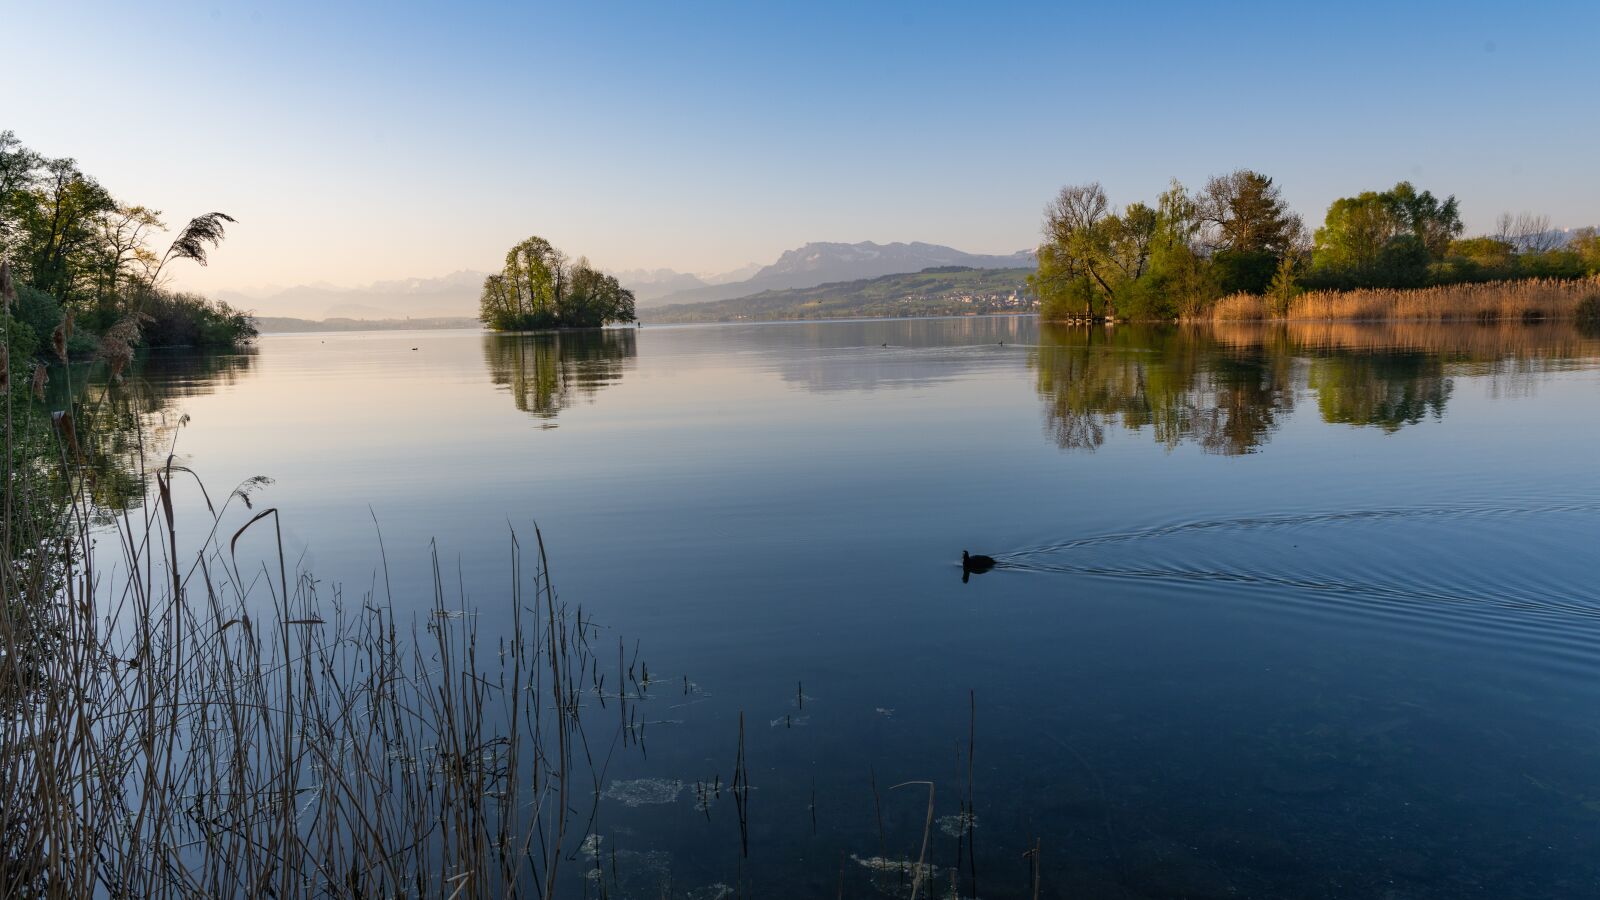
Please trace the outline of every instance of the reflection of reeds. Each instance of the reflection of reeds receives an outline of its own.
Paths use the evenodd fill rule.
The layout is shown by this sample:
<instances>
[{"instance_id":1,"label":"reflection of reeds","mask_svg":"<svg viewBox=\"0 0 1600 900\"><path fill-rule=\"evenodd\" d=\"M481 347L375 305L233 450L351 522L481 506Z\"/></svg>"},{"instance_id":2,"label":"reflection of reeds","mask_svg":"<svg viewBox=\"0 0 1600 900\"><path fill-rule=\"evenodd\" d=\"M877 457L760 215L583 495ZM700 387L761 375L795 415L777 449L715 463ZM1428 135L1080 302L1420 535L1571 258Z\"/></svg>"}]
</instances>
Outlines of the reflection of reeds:
<instances>
[{"instance_id":1,"label":"reflection of reeds","mask_svg":"<svg viewBox=\"0 0 1600 900\"><path fill-rule=\"evenodd\" d=\"M1524 323L1519 320L1482 324L1423 320L1377 322L1300 320L1284 322L1218 322L1205 331L1226 345L1235 347L1280 346L1287 337L1287 348L1296 353L1417 351L1439 354L1455 360L1481 362L1509 359L1565 360L1592 355L1592 344L1567 322Z\"/></svg>"},{"instance_id":2,"label":"reflection of reeds","mask_svg":"<svg viewBox=\"0 0 1600 900\"><path fill-rule=\"evenodd\" d=\"M379 596L354 604L303 573L290 583L274 509L261 510L236 530L221 527L236 499L245 504L247 487L231 494L186 548L172 499L174 475L191 473L170 463L156 472L160 503L117 515L112 533L96 531L83 476L64 479L73 492L52 517L8 511L0 629L0 896L555 896L562 857L574 855L575 778L588 751L579 715L582 687L598 678L582 617L557 600L541 543L529 578L513 535L512 628L486 661L471 617L451 609L435 555L431 615L408 632ZM57 452L60 467L77 467L76 454ZM45 495L27 491L10 499L37 504ZM260 562L245 563L253 544L265 549ZM52 440L72 441L59 424Z\"/></svg>"},{"instance_id":3,"label":"reflection of reeds","mask_svg":"<svg viewBox=\"0 0 1600 900\"><path fill-rule=\"evenodd\" d=\"M1376 321L1389 320L1468 321L1567 319L1575 317L1581 301L1600 293L1600 275L1578 280L1537 279L1471 284L1461 284L1412 289L1361 289L1345 291L1310 291L1292 299L1286 319L1355 320ZM1220 300L1212 307L1211 318L1217 321L1259 320L1273 317L1265 297L1238 293Z\"/></svg>"}]
</instances>

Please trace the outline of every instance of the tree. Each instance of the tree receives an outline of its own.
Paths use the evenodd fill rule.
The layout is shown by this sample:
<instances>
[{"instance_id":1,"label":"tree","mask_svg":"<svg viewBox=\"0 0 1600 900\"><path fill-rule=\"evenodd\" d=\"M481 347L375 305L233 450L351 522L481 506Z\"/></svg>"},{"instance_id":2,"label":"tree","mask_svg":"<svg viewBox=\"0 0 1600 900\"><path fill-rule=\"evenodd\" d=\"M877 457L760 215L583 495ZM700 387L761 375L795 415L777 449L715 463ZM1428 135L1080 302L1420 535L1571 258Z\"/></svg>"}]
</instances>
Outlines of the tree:
<instances>
[{"instance_id":1,"label":"tree","mask_svg":"<svg viewBox=\"0 0 1600 900\"><path fill-rule=\"evenodd\" d=\"M1459 203L1453 195L1441 202L1428 191L1418 192L1410 182L1401 182L1383 196L1402 228L1408 230L1424 247L1430 259L1441 259L1447 251L1450 241L1460 236L1463 230L1463 224L1459 214Z\"/></svg>"},{"instance_id":2,"label":"tree","mask_svg":"<svg viewBox=\"0 0 1600 900\"><path fill-rule=\"evenodd\" d=\"M56 296L69 306L84 299L81 288L91 268L87 256L98 238L97 219L116 207L111 195L93 179L83 174L71 158L44 160L42 174L30 192L33 202L21 204L18 258L24 279L36 288Z\"/></svg>"},{"instance_id":3,"label":"tree","mask_svg":"<svg viewBox=\"0 0 1600 900\"><path fill-rule=\"evenodd\" d=\"M1382 193L1368 191L1353 197L1337 199L1329 208L1324 226L1315 233L1314 268L1321 281L1337 286L1373 286L1406 287L1425 283L1430 263L1445 258L1451 242L1463 231L1456 197L1452 196L1441 202L1428 191L1419 192L1408 182L1402 182Z\"/></svg>"},{"instance_id":4,"label":"tree","mask_svg":"<svg viewBox=\"0 0 1600 900\"><path fill-rule=\"evenodd\" d=\"M1196 204L1202 242L1216 268L1216 278L1222 293L1260 293L1266 289L1280 260L1296 246L1303 231L1303 223L1282 198L1280 189L1269 176L1242 168L1226 175L1215 176L1208 181Z\"/></svg>"},{"instance_id":5,"label":"tree","mask_svg":"<svg viewBox=\"0 0 1600 900\"><path fill-rule=\"evenodd\" d=\"M1102 223L1110 211L1109 201L1098 182L1064 187L1045 211L1044 242L1038 250L1040 265L1034 284L1040 296L1042 313L1047 318L1064 318L1082 308L1082 315L1094 316L1096 299L1102 300L1102 306L1111 303L1113 293L1105 260L1106 237Z\"/></svg>"},{"instance_id":6,"label":"tree","mask_svg":"<svg viewBox=\"0 0 1600 900\"><path fill-rule=\"evenodd\" d=\"M1514 215L1508 211L1497 216L1495 238L1511 246L1520 252L1542 253L1555 249L1560 243L1559 235L1551 226L1550 216L1524 212Z\"/></svg>"},{"instance_id":7,"label":"tree","mask_svg":"<svg viewBox=\"0 0 1600 900\"><path fill-rule=\"evenodd\" d=\"M1293 300L1303 292L1296 280L1297 260L1294 254L1285 254L1280 261L1273 275L1267 294L1273 314L1280 317L1288 316Z\"/></svg>"},{"instance_id":8,"label":"tree","mask_svg":"<svg viewBox=\"0 0 1600 900\"><path fill-rule=\"evenodd\" d=\"M486 277L480 296L480 320L494 330L527 330L548 328L599 327L611 322L632 321L635 316L634 294L620 286L615 278L595 270L583 258L573 263L546 239L531 237L514 246L507 253L502 273Z\"/></svg>"},{"instance_id":9,"label":"tree","mask_svg":"<svg viewBox=\"0 0 1600 900\"><path fill-rule=\"evenodd\" d=\"M1568 249L1577 254L1587 274L1600 274L1600 232L1592 226L1576 230L1568 242Z\"/></svg>"},{"instance_id":10,"label":"tree","mask_svg":"<svg viewBox=\"0 0 1600 900\"><path fill-rule=\"evenodd\" d=\"M147 245L149 232L164 228L159 211L136 205L117 204L96 221L97 238L94 293L99 304L115 303L119 289L125 284L124 275L135 282L146 281L161 261Z\"/></svg>"},{"instance_id":11,"label":"tree","mask_svg":"<svg viewBox=\"0 0 1600 900\"><path fill-rule=\"evenodd\" d=\"M1205 226L1205 241L1211 252L1252 253L1270 254L1276 260L1295 246L1304 228L1300 217L1291 211L1271 177L1242 168L1230 174L1211 177L1199 198L1198 211L1201 223Z\"/></svg>"},{"instance_id":12,"label":"tree","mask_svg":"<svg viewBox=\"0 0 1600 900\"><path fill-rule=\"evenodd\" d=\"M562 320L585 327L596 327L612 321L630 322L636 318L634 294L623 288L615 277L592 268L585 259L580 259L572 268L566 302L562 311Z\"/></svg>"},{"instance_id":13,"label":"tree","mask_svg":"<svg viewBox=\"0 0 1600 900\"><path fill-rule=\"evenodd\" d=\"M22 146L12 131L0 131L0 258L10 259L13 255L12 250L24 211L34 200L31 191L37 180L36 171L41 161L39 155Z\"/></svg>"}]
</instances>

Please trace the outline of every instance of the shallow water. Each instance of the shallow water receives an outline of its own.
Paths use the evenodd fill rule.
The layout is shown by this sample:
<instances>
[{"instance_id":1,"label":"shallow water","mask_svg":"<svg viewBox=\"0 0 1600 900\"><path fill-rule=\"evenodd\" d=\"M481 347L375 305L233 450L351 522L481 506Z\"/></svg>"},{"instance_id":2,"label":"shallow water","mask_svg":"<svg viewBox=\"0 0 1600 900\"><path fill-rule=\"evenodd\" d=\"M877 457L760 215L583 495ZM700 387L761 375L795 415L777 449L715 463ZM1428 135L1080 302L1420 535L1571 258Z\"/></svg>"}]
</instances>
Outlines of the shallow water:
<instances>
[{"instance_id":1,"label":"shallow water","mask_svg":"<svg viewBox=\"0 0 1600 900\"><path fill-rule=\"evenodd\" d=\"M173 427L159 432L214 490L266 474L256 505L278 506L294 561L355 597L379 584L379 522L397 607L423 618L431 602L430 541L489 639L505 628L509 529L543 528L557 590L640 651L661 688L649 702L645 749L612 758L597 831L615 895L716 897L729 884L761 897L835 895L842 873L848 896L910 896L892 860L917 857L929 806L925 780L936 786L930 856L939 896L1031 897L1030 850L1038 841L1042 897L1553 897L1600 893L1600 475L1600 343L1563 325L1060 328L1004 318L666 327L553 337L447 332L267 335L253 354L222 358L153 357L140 372ZM731 797L700 797L696 782L731 778L741 712L750 771L747 859ZM961 549L997 556L998 568L962 583Z\"/></svg>"}]
</instances>

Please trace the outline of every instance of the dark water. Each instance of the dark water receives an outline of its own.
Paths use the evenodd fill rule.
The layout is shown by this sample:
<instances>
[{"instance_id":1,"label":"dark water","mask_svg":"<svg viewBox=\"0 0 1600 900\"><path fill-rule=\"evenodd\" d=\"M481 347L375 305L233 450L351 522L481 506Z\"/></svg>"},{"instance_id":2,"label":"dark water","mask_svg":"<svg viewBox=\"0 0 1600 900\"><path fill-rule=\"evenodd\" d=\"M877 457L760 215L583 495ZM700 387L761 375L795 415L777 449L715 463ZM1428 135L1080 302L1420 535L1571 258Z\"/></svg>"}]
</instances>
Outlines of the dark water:
<instances>
[{"instance_id":1,"label":"dark water","mask_svg":"<svg viewBox=\"0 0 1600 900\"><path fill-rule=\"evenodd\" d=\"M612 756L600 828L614 895L715 897L741 881L748 896L836 896L843 871L846 896L909 896L910 886L873 859L917 857L928 807L927 780L934 783L933 896L1031 897L1031 847L1039 846L1041 897L1555 897L1600 895L1600 343L1563 326L1297 326L1286 329L1056 329L1018 318L689 327L525 337L449 332L267 336L249 357L152 360L141 375L181 427L162 432L216 490L258 474L275 478L256 503L277 506L299 565L359 596L377 580L379 520L397 599L421 616L431 600L430 539L489 637L505 627L509 528L543 527L558 590L641 651L655 681L644 748ZM697 811L693 783L732 775L741 712L750 774L747 858L728 796ZM962 583L961 549L996 555L997 569ZM957 838L965 798L976 808L970 849ZM571 893L596 892L573 868Z\"/></svg>"}]
</instances>

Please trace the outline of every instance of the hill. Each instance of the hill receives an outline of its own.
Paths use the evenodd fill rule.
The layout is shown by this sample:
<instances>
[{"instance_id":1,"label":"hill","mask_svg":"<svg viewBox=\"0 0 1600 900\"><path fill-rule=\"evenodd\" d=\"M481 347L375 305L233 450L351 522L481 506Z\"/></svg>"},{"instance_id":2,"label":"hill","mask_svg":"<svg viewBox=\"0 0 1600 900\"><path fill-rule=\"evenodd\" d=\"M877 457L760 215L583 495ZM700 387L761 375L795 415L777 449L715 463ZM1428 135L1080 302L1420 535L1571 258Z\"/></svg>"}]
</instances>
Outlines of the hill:
<instances>
[{"instance_id":1,"label":"hill","mask_svg":"<svg viewBox=\"0 0 1600 900\"><path fill-rule=\"evenodd\" d=\"M266 311L278 317L295 317L312 320L338 318L378 320L429 317L475 316L484 273L464 269L446 276L378 282L361 287L348 288L322 284L300 285L254 292L220 291L216 297L240 309Z\"/></svg>"},{"instance_id":2,"label":"hill","mask_svg":"<svg viewBox=\"0 0 1600 900\"><path fill-rule=\"evenodd\" d=\"M749 296L702 303L680 304L641 310L641 319L653 323L673 323L754 320L781 320L862 317L934 316L1036 311L1038 305L1027 289L1026 280L1033 268L983 269L945 265L907 274L895 274L804 288L766 291Z\"/></svg>"},{"instance_id":3,"label":"hill","mask_svg":"<svg viewBox=\"0 0 1600 900\"><path fill-rule=\"evenodd\" d=\"M1000 269L1034 266L1032 251L1021 251L1007 255L971 254L945 246L918 242L881 244L870 242L852 243L814 242L783 253L777 261L760 269L748 279L672 292L653 299L649 306L707 302L744 297L766 291L800 288L905 273L916 273L931 267L968 267L976 269Z\"/></svg>"},{"instance_id":4,"label":"hill","mask_svg":"<svg viewBox=\"0 0 1600 900\"><path fill-rule=\"evenodd\" d=\"M285 317L258 317L251 317L261 334L342 331L415 330L483 328L477 318L457 317L442 317L395 319L360 319L335 317L322 320L314 320Z\"/></svg>"}]
</instances>

